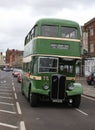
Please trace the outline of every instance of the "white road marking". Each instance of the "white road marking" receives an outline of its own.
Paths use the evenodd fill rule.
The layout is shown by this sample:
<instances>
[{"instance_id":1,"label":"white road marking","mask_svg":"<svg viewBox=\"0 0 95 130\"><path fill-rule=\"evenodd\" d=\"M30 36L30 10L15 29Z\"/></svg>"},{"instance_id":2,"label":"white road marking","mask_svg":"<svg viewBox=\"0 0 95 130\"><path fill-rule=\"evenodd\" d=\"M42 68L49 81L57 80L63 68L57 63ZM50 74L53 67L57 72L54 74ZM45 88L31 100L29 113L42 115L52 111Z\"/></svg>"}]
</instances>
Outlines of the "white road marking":
<instances>
[{"instance_id":1,"label":"white road marking","mask_svg":"<svg viewBox=\"0 0 95 130\"><path fill-rule=\"evenodd\" d=\"M12 82L12 86L14 86L14 82Z\"/></svg>"},{"instance_id":2,"label":"white road marking","mask_svg":"<svg viewBox=\"0 0 95 130\"><path fill-rule=\"evenodd\" d=\"M19 127L12 125L4 123L0 123L1 126L3 126L16 129ZM16 105L18 114L22 114L22 113L19 102L16 102ZM20 130L26 130L25 124L24 121L20 121ZM14 94L15 99L17 100L17 95L15 91L16 91L14 85L13 78L12 80L12 87ZM4 110L0 110L0 112L3 112L11 114L16 114L16 112L8 111ZM0 104L9 105L15 105L13 104L4 102L0 102ZM0 98L12 99L14 99L10 97L0 96ZM5 92L9 92L11 91L7 90L4 91L3 87L2 86L2 91L3 91ZM8 93L3 93L4 94L10 94ZM6 88L7 88L7 87L6 86ZM2 94L2 93L1 93L1 94Z\"/></svg>"},{"instance_id":3,"label":"white road marking","mask_svg":"<svg viewBox=\"0 0 95 130\"><path fill-rule=\"evenodd\" d=\"M77 111L85 115L86 116L88 116L88 114L79 109L76 109Z\"/></svg>"},{"instance_id":4,"label":"white road marking","mask_svg":"<svg viewBox=\"0 0 95 130\"><path fill-rule=\"evenodd\" d=\"M16 129L19 128L20 130L26 130L24 121L20 121L20 128L16 126L13 125L7 124L6 123L2 123L0 122L0 125L5 127L13 128ZM18 112L18 114L22 114L19 102L16 102L17 112ZM10 92L9 90L4 90L5 87L7 89L9 88L4 86L4 89L3 86L1 86L2 87L2 91L3 93L0 92L1 94L6 94L7 95L7 94L11 94L11 93L7 93L7 92ZM17 95L15 91L16 91L14 86L14 83L12 78L12 88L14 93L14 96L17 101ZM17 114L16 112L12 112L12 111L0 110L0 112L9 113L9 114ZM6 103L6 102L0 102L0 104L4 104L4 105L15 105L11 103ZM0 98L6 98L6 99L14 99L10 97L6 97L6 96L0 96ZM11 92L12 92L12 91Z\"/></svg>"},{"instance_id":5,"label":"white road marking","mask_svg":"<svg viewBox=\"0 0 95 130\"><path fill-rule=\"evenodd\" d=\"M12 95L12 93L6 92L0 92L1 95Z\"/></svg>"},{"instance_id":6,"label":"white road marking","mask_svg":"<svg viewBox=\"0 0 95 130\"><path fill-rule=\"evenodd\" d=\"M0 98L10 99L14 99L12 97L8 97L0 96Z\"/></svg>"},{"instance_id":7,"label":"white road marking","mask_svg":"<svg viewBox=\"0 0 95 130\"><path fill-rule=\"evenodd\" d=\"M16 112L8 111L4 110L0 110L0 112L12 114L16 114Z\"/></svg>"},{"instance_id":8,"label":"white road marking","mask_svg":"<svg viewBox=\"0 0 95 130\"><path fill-rule=\"evenodd\" d=\"M18 94L14 93L15 98L17 101L17 95Z\"/></svg>"},{"instance_id":9,"label":"white road marking","mask_svg":"<svg viewBox=\"0 0 95 130\"><path fill-rule=\"evenodd\" d=\"M4 92L12 92L12 90L2 89L0 89L0 93L1 91Z\"/></svg>"},{"instance_id":10,"label":"white road marking","mask_svg":"<svg viewBox=\"0 0 95 130\"><path fill-rule=\"evenodd\" d=\"M22 114L19 102L16 102L16 106L17 108L18 114Z\"/></svg>"},{"instance_id":11,"label":"white road marking","mask_svg":"<svg viewBox=\"0 0 95 130\"><path fill-rule=\"evenodd\" d=\"M8 89L8 90L12 88L8 87L5 87L5 84L4 86L0 86L0 89Z\"/></svg>"},{"instance_id":12,"label":"white road marking","mask_svg":"<svg viewBox=\"0 0 95 130\"><path fill-rule=\"evenodd\" d=\"M15 87L13 85L13 90L15 93Z\"/></svg>"},{"instance_id":13,"label":"white road marking","mask_svg":"<svg viewBox=\"0 0 95 130\"><path fill-rule=\"evenodd\" d=\"M90 100L95 101L95 98L88 97L88 96L83 95L81 96Z\"/></svg>"},{"instance_id":14,"label":"white road marking","mask_svg":"<svg viewBox=\"0 0 95 130\"><path fill-rule=\"evenodd\" d=\"M20 124L20 130L26 130L25 124L24 121L21 121Z\"/></svg>"},{"instance_id":15,"label":"white road marking","mask_svg":"<svg viewBox=\"0 0 95 130\"><path fill-rule=\"evenodd\" d=\"M1 126L12 128L17 129L19 127L12 125L11 125L4 123L0 123Z\"/></svg>"},{"instance_id":16,"label":"white road marking","mask_svg":"<svg viewBox=\"0 0 95 130\"><path fill-rule=\"evenodd\" d=\"M6 83L6 80L2 81L1 80L1 84Z\"/></svg>"},{"instance_id":17,"label":"white road marking","mask_svg":"<svg viewBox=\"0 0 95 130\"><path fill-rule=\"evenodd\" d=\"M15 104L3 102L0 102L0 104L8 105L13 106Z\"/></svg>"},{"instance_id":18,"label":"white road marking","mask_svg":"<svg viewBox=\"0 0 95 130\"><path fill-rule=\"evenodd\" d=\"M4 80L4 83L6 83L6 80Z\"/></svg>"}]
</instances>

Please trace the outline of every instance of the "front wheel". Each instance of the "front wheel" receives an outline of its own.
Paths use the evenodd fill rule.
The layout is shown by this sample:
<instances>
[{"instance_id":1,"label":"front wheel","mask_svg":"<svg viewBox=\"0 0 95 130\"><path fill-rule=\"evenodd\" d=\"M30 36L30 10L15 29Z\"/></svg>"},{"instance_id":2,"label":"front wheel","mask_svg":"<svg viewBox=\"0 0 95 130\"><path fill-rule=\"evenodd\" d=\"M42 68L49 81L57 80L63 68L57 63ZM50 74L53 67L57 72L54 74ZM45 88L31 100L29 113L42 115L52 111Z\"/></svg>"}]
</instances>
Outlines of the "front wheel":
<instances>
[{"instance_id":1,"label":"front wheel","mask_svg":"<svg viewBox=\"0 0 95 130\"><path fill-rule=\"evenodd\" d=\"M95 83L94 81L91 81L91 85L94 85Z\"/></svg>"},{"instance_id":2,"label":"front wheel","mask_svg":"<svg viewBox=\"0 0 95 130\"><path fill-rule=\"evenodd\" d=\"M72 106L76 108L79 108L81 100L81 95L76 95L72 97Z\"/></svg>"},{"instance_id":3,"label":"front wheel","mask_svg":"<svg viewBox=\"0 0 95 130\"><path fill-rule=\"evenodd\" d=\"M33 107L37 107L38 103L38 95L34 93L30 93L30 105Z\"/></svg>"}]
</instances>

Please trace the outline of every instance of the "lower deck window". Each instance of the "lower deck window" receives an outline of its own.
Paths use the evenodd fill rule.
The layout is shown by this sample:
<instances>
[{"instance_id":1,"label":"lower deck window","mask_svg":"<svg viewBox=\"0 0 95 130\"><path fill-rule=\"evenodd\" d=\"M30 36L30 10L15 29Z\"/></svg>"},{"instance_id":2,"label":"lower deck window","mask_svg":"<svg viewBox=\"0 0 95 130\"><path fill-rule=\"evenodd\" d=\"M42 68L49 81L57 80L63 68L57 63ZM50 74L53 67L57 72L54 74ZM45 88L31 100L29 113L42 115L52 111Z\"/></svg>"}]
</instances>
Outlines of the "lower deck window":
<instances>
[{"instance_id":1,"label":"lower deck window","mask_svg":"<svg viewBox=\"0 0 95 130\"><path fill-rule=\"evenodd\" d=\"M58 58L46 57L40 57L39 60L39 72L43 73L42 72L44 73L45 72L58 72Z\"/></svg>"}]
</instances>

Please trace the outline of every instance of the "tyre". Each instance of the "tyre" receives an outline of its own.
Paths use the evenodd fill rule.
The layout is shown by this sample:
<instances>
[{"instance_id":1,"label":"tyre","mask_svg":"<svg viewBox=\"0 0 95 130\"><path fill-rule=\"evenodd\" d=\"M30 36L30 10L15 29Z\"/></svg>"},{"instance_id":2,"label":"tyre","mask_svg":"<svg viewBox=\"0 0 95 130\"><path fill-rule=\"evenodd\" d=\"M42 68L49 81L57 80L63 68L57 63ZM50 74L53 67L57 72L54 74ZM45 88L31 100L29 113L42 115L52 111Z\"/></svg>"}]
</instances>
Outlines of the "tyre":
<instances>
[{"instance_id":1,"label":"tyre","mask_svg":"<svg viewBox=\"0 0 95 130\"><path fill-rule=\"evenodd\" d=\"M79 108L81 100L81 95L76 95L72 97L72 106L76 108Z\"/></svg>"},{"instance_id":2,"label":"tyre","mask_svg":"<svg viewBox=\"0 0 95 130\"><path fill-rule=\"evenodd\" d=\"M91 85L91 82L87 81L87 84L90 85Z\"/></svg>"},{"instance_id":3,"label":"tyre","mask_svg":"<svg viewBox=\"0 0 95 130\"><path fill-rule=\"evenodd\" d=\"M94 85L95 84L94 81L91 81L91 85Z\"/></svg>"},{"instance_id":4,"label":"tyre","mask_svg":"<svg viewBox=\"0 0 95 130\"><path fill-rule=\"evenodd\" d=\"M30 93L30 106L35 107L39 106L38 105L38 95L34 93Z\"/></svg>"},{"instance_id":5,"label":"tyre","mask_svg":"<svg viewBox=\"0 0 95 130\"><path fill-rule=\"evenodd\" d=\"M88 82L88 85L90 85L92 84Z\"/></svg>"}]
</instances>

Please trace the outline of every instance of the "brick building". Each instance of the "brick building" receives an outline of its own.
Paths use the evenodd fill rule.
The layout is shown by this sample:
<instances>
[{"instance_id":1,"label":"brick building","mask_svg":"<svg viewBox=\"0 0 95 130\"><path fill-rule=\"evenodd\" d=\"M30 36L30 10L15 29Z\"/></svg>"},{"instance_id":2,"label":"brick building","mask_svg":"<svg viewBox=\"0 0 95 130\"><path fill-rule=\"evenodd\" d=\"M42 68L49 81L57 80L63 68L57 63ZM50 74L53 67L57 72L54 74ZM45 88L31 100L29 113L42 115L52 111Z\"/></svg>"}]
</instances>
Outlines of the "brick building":
<instances>
[{"instance_id":1,"label":"brick building","mask_svg":"<svg viewBox=\"0 0 95 130\"><path fill-rule=\"evenodd\" d=\"M87 36L85 37L87 37L88 47L88 57L95 57L95 18L92 19L86 23L84 25L85 32Z\"/></svg>"},{"instance_id":2,"label":"brick building","mask_svg":"<svg viewBox=\"0 0 95 130\"><path fill-rule=\"evenodd\" d=\"M9 64L10 67L20 67L21 69L22 65L23 53L23 51L13 49L11 50L7 49L6 54L6 63Z\"/></svg>"},{"instance_id":3,"label":"brick building","mask_svg":"<svg viewBox=\"0 0 95 130\"><path fill-rule=\"evenodd\" d=\"M83 43L84 48L87 48L87 54L85 54L83 55L84 67L84 75L87 76L92 72L95 72L95 18L92 19L88 21L88 22L84 24L84 32L82 32L86 35L83 35L82 40L83 38ZM84 46L85 44L85 42L87 46Z\"/></svg>"}]
</instances>

